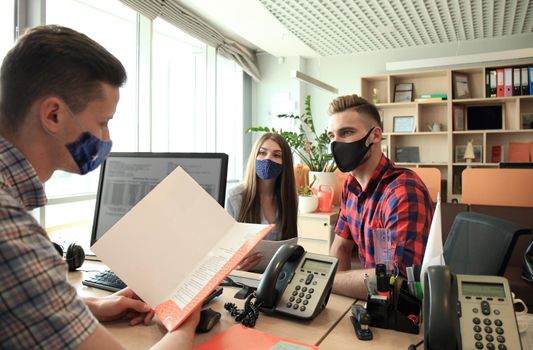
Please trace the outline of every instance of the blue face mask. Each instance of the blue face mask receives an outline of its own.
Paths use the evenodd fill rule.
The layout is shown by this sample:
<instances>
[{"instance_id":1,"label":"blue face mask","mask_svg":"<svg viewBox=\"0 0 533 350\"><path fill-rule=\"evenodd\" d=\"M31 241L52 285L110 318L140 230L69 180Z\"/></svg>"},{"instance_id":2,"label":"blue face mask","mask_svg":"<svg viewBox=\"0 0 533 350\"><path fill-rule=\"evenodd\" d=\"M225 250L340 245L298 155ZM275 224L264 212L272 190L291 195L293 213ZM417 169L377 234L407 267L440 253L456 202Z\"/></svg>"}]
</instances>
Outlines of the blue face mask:
<instances>
[{"instance_id":1,"label":"blue face mask","mask_svg":"<svg viewBox=\"0 0 533 350\"><path fill-rule=\"evenodd\" d=\"M66 145L67 148L80 170L80 174L83 175L96 169L107 157L110 152L112 145L112 140L106 141L101 140L86 130L77 140Z\"/></svg>"},{"instance_id":2,"label":"blue face mask","mask_svg":"<svg viewBox=\"0 0 533 350\"><path fill-rule=\"evenodd\" d=\"M282 173L283 165L272 161L268 159L258 160L257 158L256 163L256 173L258 177L264 180L272 179L276 178Z\"/></svg>"}]
</instances>

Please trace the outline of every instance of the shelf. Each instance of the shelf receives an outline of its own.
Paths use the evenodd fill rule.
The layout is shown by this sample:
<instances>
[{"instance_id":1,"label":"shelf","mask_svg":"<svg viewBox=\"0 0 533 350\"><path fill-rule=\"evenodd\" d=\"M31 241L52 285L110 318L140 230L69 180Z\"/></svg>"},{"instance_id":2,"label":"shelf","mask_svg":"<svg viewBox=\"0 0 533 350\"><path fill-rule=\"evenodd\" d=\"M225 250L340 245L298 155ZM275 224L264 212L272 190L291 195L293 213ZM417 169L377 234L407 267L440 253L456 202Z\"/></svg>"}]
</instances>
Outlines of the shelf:
<instances>
[{"instance_id":1,"label":"shelf","mask_svg":"<svg viewBox=\"0 0 533 350\"><path fill-rule=\"evenodd\" d=\"M467 166L469 165L473 167L498 167L499 165L499 163L485 163L475 162L470 163L462 162L455 162L454 161L453 166Z\"/></svg>"},{"instance_id":2,"label":"shelf","mask_svg":"<svg viewBox=\"0 0 533 350\"><path fill-rule=\"evenodd\" d=\"M526 96L518 96L496 97L473 98L465 99L453 99L451 103L461 105L466 104L490 104L510 102L515 102L518 100L528 100L533 99L533 95L528 95Z\"/></svg>"},{"instance_id":3,"label":"shelf","mask_svg":"<svg viewBox=\"0 0 533 350\"><path fill-rule=\"evenodd\" d=\"M483 133L490 134L510 134L533 133L533 129L515 130L503 130L497 129L499 130L473 130L459 131L455 131L451 132L455 135L458 134L485 134Z\"/></svg>"},{"instance_id":4,"label":"shelf","mask_svg":"<svg viewBox=\"0 0 533 350\"><path fill-rule=\"evenodd\" d=\"M447 166L448 164L449 163L443 162L419 162L415 163L405 162L395 162L395 165L400 166L412 167L415 166Z\"/></svg>"},{"instance_id":5,"label":"shelf","mask_svg":"<svg viewBox=\"0 0 533 350\"><path fill-rule=\"evenodd\" d=\"M424 132L387 132L381 133L385 136L422 136L433 135L431 136L437 135L441 135L445 136L447 135L447 131L434 132L428 131L427 132L423 131Z\"/></svg>"}]
</instances>

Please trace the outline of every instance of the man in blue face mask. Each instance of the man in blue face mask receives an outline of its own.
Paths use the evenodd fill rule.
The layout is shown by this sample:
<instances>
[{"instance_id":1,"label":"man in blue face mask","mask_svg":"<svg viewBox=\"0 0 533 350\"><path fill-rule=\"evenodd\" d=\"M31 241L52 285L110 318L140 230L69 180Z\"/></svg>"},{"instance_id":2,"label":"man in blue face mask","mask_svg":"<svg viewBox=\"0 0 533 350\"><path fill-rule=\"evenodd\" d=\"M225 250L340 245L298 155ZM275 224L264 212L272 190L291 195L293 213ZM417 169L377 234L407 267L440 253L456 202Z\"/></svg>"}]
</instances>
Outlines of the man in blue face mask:
<instances>
[{"instance_id":1,"label":"man in blue face mask","mask_svg":"<svg viewBox=\"0 0 533 350\"><path fill-rule=\"evenodd\" d=\"M120 349L121 345L109 334L99 322L129 317L131 325L150 322L154 312L128 288L107 297L84 299L77 297L76 291L66 280L67 265L57 253L46 232L33 217L30 210L43 206L47 201L43 186L56 170L84 174L97 168L105 159L111 148L108 124L114 114L119 98L119 89L126 81L126 73L121 63L103 47L84 35L67 28L55 26L45 26L32 29L22 36L4 59L0 72L0 282L0 348L94 349L99 348ZM197 311L178 331L167 334L162 340L167 346L185 349L192 348L194 331L200 315Z\"/></svg>"},{"instance_id":2,"label":"man in blue face mask","mask_svg":"<svg viewBox=\"0 0 533 350\"><path fill-rule=\"evenodd\" d=\"M375 229L387 233L390 241L388 253L392 262L405 277L405 268L414 264L421 265L432 217L432 203L427 189L418 176L412 171L396 167L381 151L382 128L379 114L375 106L356 95L340 96L332 101L329 108L330 116L328 128L332 152L338 168L348 174L343 190L340 214L335 230L336 234L329 253L339 259L339 265L333 288L334 292L360 298L366 298L365 275L374 275L376 252L374 248L373 240ZM351 271L351 261L354 245L358 245L358 257L363 269Z\"/></svg>"}]
</instances>

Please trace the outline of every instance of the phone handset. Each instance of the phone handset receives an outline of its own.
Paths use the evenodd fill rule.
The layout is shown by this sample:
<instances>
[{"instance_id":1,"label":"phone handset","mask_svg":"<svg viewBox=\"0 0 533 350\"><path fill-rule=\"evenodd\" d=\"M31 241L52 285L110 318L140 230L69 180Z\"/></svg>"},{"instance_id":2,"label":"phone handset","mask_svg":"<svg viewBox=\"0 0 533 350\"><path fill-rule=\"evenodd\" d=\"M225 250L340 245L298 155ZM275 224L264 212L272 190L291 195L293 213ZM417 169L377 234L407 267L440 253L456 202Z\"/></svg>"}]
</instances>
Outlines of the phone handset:
<instances>
[{"instance_id":1,"label":"phone handset","mask_svg":"<svg viewBox=\"0 0 533 350\"><path fill-rule=\"evenodd\" d=\"M459 333L457 314L457 281L447 266L432 266L427 269L425 277L424 292L424 341L427 350L435 349L452 350L459 349L461 341Z\"/></svg>"},{"instance_id":2,"label":"phone handset","mask_svg":"<svg viewBox=\"0 0 533 350\"><path fill-rule=\"evenodd\" d=\"M293 244L287 244L282 246L281 246L275 254L264 272L256 292L258 302L262 303L261 310L265 311L269 309L273 311L276 306L278 300L287 286L290 275L295 269L299 260L304 253L304 248L301 246Z\"/></svg>"}]
</instances>

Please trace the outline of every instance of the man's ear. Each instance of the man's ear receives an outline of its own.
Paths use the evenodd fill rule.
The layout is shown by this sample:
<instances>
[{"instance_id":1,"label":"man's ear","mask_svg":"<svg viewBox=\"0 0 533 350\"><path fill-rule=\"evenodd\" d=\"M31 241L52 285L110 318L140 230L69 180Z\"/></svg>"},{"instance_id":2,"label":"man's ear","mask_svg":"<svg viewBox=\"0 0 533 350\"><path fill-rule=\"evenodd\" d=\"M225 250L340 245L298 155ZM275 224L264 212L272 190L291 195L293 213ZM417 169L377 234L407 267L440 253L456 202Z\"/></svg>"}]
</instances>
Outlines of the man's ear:
<instances>
[{"instance_id":1,"label":"man's ear","mask_svg":"<svg viewBox=\"0 0 533 350\"><path fill-rule=\"evenodd\" d=\"M63 115L64 114L62 106L65 103L60 99L51 95L51 97L47 97L41 100L38 107L38 117L39 121L45 132L55 135L59 132L62 119L61 111Z\"/></svg>"},{"instance_id":2,"label":"man's ear","mask_svg":"<svg viewBox=\"0 0 533 350\"><path fill-rule=\"evenodd\" d=\"M381 142L382 136L382 131L380 127L378 126L374 126L370 136L369 138L372 144L378 144Z\"/></svg>"}]
</instances>

